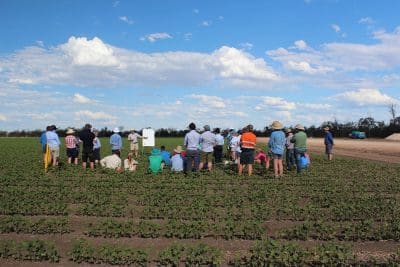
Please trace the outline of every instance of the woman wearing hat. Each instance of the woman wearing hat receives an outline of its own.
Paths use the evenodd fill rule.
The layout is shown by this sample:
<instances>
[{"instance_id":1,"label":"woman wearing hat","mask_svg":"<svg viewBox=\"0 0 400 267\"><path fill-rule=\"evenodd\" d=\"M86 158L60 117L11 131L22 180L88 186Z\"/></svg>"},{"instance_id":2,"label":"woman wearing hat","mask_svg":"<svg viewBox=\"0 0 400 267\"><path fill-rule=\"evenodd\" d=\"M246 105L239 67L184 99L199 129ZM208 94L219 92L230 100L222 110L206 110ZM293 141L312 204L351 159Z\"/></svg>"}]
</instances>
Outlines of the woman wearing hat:
<instances>
[{"instance_id":1,"label":"woman wearing hat","mask_svg":"<svg viewBox=\"0 0 400 267\"><path fill-rule=\"evenodd\" d=\"M112 147L112 154L117 154L119 157L121 152L122 146L122 139L120 135L119 134L120 131L118 127L117 127L112 131L114 132L113 135L110 136L110 143Z\"/></svg>"},{"instance_id":2,"label":"woman wearing hat","mask_svg":"<svg viewBox=\"0 0 400 267\"><path fill-rule=\"evenodd\" d=\"M268 144L269 148L272 153L274 169L274 172L275 178L282 177L283 175L283 155L284 153L286 140L285 135L282 129L283 129L283 124L278 121L274 121L271 126L273 130L270 137Z\"/></svg>"},{"instance_id":3,"label":"woman wearing hat","mask_svg":"<svg viewBox=\"0 0 400 267\"><path fill-rule=\"evenodd\" d=\"M175 153L171 158L171 170L177 172L185 171L184 170L184 163L185 159L182 155L182 146L178 145L174 150L174 154Z\"/></svg>"},{"instance_id":4,"label":"woman wearing hat","mask_svg":"<svg viewBox=\"0 0 400 267\"><path fill-rule=\"evenodd\" d=\"M297 173L301 173L301 158L307 151L306 140L307 142L307 136L305 132L305 128L301 124L297 124L295 127L295 133L291 141L294 145L296 161L297 169Z\"/></svg>"},{"instance_id":5,"label":"woman wearing hat","mask_svg":"<svg viewBox=\"0 0 400 267\"><path fill-rule=\"evenodd\" d=\"M329 161L333 159L332 149L334 144L332 132L331 134L330 129L329 127L324 127L323 129L325 133L324 138L324 142L326 150L326 154L328 155L328 159Z\"/></svg>"},{"instance_id":6,"label":"woman wearing hat","mask_svg":"<svg viewBox=\"0 0 400 267\"><path fill-rule=\"evenodd\" d=\"M73 160L74 162L74 164L77 165L78 163L78 156L77 145L78 143L76 137L74 136L75 132L73 129L69 128L66 133L65 141L66 147L66 151L68 159L68 164L71 164Z\"/></svg>"}]
</instances>

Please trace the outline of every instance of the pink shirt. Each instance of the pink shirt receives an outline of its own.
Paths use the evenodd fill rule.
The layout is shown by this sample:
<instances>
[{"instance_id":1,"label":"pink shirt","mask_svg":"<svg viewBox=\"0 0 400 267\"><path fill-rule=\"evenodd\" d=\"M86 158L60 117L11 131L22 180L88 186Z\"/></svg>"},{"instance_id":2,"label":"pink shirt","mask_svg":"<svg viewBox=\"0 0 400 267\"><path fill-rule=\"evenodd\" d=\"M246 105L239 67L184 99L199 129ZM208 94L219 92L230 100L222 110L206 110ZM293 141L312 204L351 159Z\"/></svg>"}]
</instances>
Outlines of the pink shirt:
<instances>
[{"instance_id":1,"label":"pink shirt","mask_svg":"<svg viewBox=\"0 0 400 267\"><path fill-rule=\"evenodd\" d=\"M77 143L75 136L71 135L69 135L65 137L65 141L67 149L68 148L75 148Z\"/></svg>"},{"instance_id":2,"label":"pink shirt","mask_svg":"<svg viewBox=\"0 0 400 267\"><path fill-rule=\"evenodd\" d=\"M259 160L262 162L260 163L265 163L267 160L266 156L263 152L259 152L255 157L255 160Z\"/></svg>"}]
</instances>

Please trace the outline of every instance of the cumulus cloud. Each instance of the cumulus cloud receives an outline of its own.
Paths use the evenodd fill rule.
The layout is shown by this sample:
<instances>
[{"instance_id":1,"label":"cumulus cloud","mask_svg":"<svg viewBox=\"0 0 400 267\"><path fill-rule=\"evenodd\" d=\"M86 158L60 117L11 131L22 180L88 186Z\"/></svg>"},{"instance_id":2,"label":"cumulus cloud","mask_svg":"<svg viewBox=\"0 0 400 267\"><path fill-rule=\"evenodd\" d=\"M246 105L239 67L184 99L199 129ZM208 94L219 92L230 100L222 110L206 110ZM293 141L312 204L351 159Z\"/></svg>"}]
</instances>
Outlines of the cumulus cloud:
<instances>
[{"instance_id":1,"label":"cumulus cloud","mask_svg":"<svg viewBox=\"0 0 400 267\"><path fill-rule=\"evenodd\" d=\"M375 23L375 21L370 17L365 17L361 18L358 22L358 23L363 24L365 24L370 25Z\"/></svg>"},{"instance_id":2,"label":"cumulus cloud","mask_svg":"<svg viewBox=\"0 0 400 267\"><path fill-rule=\"evenodd\" d=\"M213 108L225 108L226 106L223 99L220 97L215 96L203 95L194 94L189 97L191 98L199 100L202 104L204 104Z\"/></svg>"},{"instance_id":3,"label":"cumulus cloud","mask_svg":"<svg viewBox=\"0 0 400 267\"><path fill-rule=\"evenodd\" d=\"M144 41L155 42L159 40L172 39L172 36L170 34L163 32L161 33L155 33L149 34L141 38L140 40Z\"/></svg>"},{"instance_id":4,"label":"cumulus cloud","mask_svg":"<svg viewBox=\"0 0 400 267\"><path fill-rule=\"evenodd\" d=\"M300 50L306 50L308 47L307 43L303 40L298 40L294 42L295 48L296 48Z\"/></svg>"},{"instance_id":5,"label":"cumulus cloud","mask_svg":"<svg viewBox=\"0 0 400 267\"><path fill-rule=\"evenodd\" d=\"M126 16L120 16L119 19L120 20L130 25L134 24L134 21L130 19Z\"/></svg>"},{"instance_id":6,"label":"cumulus cloud","mask_svg":"<svg viewBox=\"0 0 400 267\"><path fill-rule=\"evenodd\" d=\"M400 101L388 95L383 93L377 89L361 89L354 91L350 91L338 94L332 97L332 99L340 101L349 102L355 104L359 106L369 106L371 105L386 106L392 103L398 104Z\"/></svg>"},{"instance_id":7,"label":"cumulus cloud","mask_svg":"<svg viewBox=\"0 0 400 267\"><path fill-rule=\"evenodd\" d=\"M253 44L249 43L250 42L246 42L244 43L240 43L239 46L243 48L245 50L251 50L253 48Z\"/></svg>"},{"instance_id":8,"label":"cumulus cloud","mask_svg":"<svg viewBox=\"0 0 400 267\"><path fill-rule=\"evenodd\" d=\"M341 30L340 26L336 24L331 24L331 28L337 33L339 33Z\"/></svg>"},{"instance_id":9,"label":"cumulus cloud","mask_svg":"<svg viewBox=\"0 0 400 267\"><path fill-rule=\"evenodd\" d=\"M113 122L117 120L117 117L111 115L101 111L97 112L88 110L81 110L76 112L73 114L77 117L88 120L102 121L106 121Z\"/></svg>"},{"instance_id":10,"label":"cumulus cloud","mask_svg":"<svg viewBox=\"0 0 400 267\"><path fill-rule=\"evenodd\" d=\"M81 104L89 104L94 103L94 101L78 93L75 93L73 98L73 102Z\"/></svg>"},{"instance_id":11,"label":"cumulus cloud","mask_svg":"<svg viewBox=\"0 0 400 267\"><path fill-rule=\"evenodd\" d=\"M263 104L267 107L271 107L283 110L292 110L296 109L296 104L293 102L287 101L280 97L276 97L264 96L265 97L261 97L262 101L262 105Z\"/></svg>"},{"instance_id":12,"label":"cumulus cloud","mask_svg":"<svg viewBox=\"0 0 400 267\"><path fill-rule=\"evenodd\" d=\"M67 43L59 47L65 52L65 53L71 57L73 64L81 66L87 65L90 66L116 66L119 64L118 61L114 55L114 52L112 48L104 43L98 37L94 37L91 41L84 37L77 38L75 37L70 37Z\"/></svg>"}]
</instances>

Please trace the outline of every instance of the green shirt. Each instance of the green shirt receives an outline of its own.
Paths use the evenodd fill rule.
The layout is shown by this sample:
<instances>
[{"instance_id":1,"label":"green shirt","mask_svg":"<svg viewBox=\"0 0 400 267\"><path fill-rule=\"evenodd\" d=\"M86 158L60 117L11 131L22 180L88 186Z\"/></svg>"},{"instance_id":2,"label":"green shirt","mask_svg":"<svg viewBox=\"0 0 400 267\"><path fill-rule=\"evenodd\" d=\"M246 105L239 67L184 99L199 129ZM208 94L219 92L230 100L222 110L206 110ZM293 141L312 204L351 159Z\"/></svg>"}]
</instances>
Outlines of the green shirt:
<instances>
[{"instance_id":1,"label":"green shirt","mask_svg":"<svg viewBox=\"0 0 400 267\"><path fill-rule=\"evenodd\" d=\"M291 142L295 144L294 145L295 149L302 150L304 150L304 152L307 148L306 144L307 138L307 136L305 132L301 131L299 131L292 137Z\"/></svg>"},{"instance_id":2,"label":"green shirt","mask_svg":"<svg viewBox=\"0 0 400 267\"><path fill-rule=\"evenodd\" d=\"M161 167L162 159L161 155L152 155L150 156L149 157L149 168L152 173L156 173L161 172Z\"/></svg>"}]
</instances>

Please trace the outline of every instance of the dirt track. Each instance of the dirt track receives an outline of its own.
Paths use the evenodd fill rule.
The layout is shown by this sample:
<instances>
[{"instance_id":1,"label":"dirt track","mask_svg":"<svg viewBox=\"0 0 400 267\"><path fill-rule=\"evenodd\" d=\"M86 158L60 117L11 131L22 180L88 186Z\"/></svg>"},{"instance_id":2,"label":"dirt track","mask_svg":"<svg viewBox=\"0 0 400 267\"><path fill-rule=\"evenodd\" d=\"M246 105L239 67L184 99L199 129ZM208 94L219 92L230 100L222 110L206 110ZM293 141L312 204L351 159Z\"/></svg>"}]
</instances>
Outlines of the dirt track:
<instances>
[{"instance_id":1,"label":"dirt track","mask_svg":"<svg viewBox=\"0 0 400 267\"><path fill-rule=\"evenodd\" d=\"M345 156L363 159L393 163L400 163L400 141L392 141L377 139L366 139L362 140L346 139L334 139L335 144L333 152L335 156L336 155ZM315 153L325 153L324 139L320 138L309 138L307 142L308 150ZM269 138L258 138L258 142L263 143L267 143Z\"/></svg>"}]
</instances>

